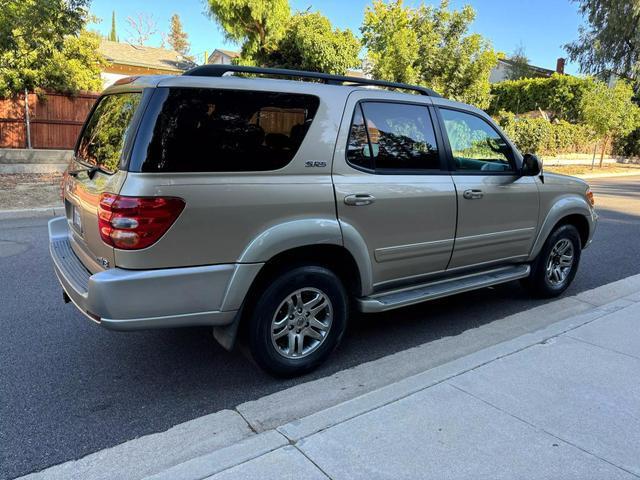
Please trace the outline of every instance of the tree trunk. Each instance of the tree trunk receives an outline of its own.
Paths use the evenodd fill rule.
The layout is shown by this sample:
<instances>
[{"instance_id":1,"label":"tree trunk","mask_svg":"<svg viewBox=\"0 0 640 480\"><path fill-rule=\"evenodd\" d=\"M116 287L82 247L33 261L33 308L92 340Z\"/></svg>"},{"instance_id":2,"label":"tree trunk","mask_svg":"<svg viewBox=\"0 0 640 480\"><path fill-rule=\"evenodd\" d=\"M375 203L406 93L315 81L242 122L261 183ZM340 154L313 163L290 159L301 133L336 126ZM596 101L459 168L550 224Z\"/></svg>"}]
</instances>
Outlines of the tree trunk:
<instances>
[{"instance_id":1,"label":"tree trunk","mask_svg":"<svg viewBox=\"0 0 640 480\"><path fill-rule=\"evenodd\" d=\"M604 137L602 147L601 155L600 157L599 168L602 168L605 151L608 143L608 137Z\"/></svg>"}]
</instances>

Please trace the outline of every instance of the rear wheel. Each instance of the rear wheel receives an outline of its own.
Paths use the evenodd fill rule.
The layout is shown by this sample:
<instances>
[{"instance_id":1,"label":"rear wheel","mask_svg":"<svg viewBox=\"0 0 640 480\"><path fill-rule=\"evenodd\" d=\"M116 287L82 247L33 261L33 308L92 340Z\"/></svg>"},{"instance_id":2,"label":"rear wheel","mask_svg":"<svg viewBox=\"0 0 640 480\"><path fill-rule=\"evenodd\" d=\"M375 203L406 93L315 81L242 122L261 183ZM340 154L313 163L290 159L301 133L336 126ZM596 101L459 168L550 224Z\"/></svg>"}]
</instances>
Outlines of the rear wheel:
<instances>
[{"instance_id":1,"label":"rear wheel","mask_svg":"<svg viewBox=\"0 0 640 480\"><path fill-rule=\"evenodd\" d=\"M340 279L332 272L324 267L314 266L301 266L277 275L262 293L255 304L249 319L249 345L253 357L260 367L274 375L287 377L299 375L309 372L324 362L339 343L345 331L348 313L347 295Z\"/></svg>"},{"instance_id":2,"label":"rear wheel","mask_svg":"<svg viewBox=\"0 0 640 480\"><path fill-rule=\"evenodd\" d=\"M581 242L579 234L575 226L566 224L557 228L550 234L536 259L533 263L531 275L524 282L535 295L542 297L555 297L563 293L572 282L576 274L581 254Z\"/></svg>"}]
</instances>

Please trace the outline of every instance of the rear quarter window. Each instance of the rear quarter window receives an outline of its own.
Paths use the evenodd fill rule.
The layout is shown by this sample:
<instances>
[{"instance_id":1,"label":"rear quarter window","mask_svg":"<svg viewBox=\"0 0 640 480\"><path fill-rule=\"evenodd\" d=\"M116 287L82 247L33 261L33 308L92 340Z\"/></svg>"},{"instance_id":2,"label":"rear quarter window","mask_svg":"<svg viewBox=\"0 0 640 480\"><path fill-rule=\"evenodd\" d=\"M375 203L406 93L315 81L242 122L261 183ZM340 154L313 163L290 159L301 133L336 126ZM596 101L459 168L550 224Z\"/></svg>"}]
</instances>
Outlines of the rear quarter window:
<instances>
[{"instance_id":1,"label":"rear quarter window","mask_svg":"<svg viewBox=\"0 0 640 480\"><path fill-rule=\"evenodd\" d=\"M76 152L77 159L85 163L97 166L108 172L114 172L118 169L126 140L130 133L133 116L142 98L142 93L122 93L105 95L99 99L81 134Z\"/></svg>"},{"instance_id":2,"label":"rear quarter window","mask_svg":"<svg viewBox=\"0 0 640 480\"><path fill-rule=\"evenodd\" d=\"M162 100L140 169L145 172L236 172L276 170L286 166L296 154L313 120L319 105L319 99L312 95L236 90L184 88L171 88L162 93Z\"/></svg>"}]
</instances>

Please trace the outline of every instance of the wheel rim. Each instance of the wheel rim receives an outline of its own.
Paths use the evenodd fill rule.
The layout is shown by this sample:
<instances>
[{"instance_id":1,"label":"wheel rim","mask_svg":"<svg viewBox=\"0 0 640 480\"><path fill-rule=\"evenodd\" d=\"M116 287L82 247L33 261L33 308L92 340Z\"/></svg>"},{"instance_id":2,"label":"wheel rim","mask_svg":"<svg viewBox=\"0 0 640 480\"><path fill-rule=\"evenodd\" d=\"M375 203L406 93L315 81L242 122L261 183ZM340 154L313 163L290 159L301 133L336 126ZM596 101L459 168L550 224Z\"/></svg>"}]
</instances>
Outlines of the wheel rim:
<instances>
[{"instance_id":1,"label":"wheel rim","mask_svg":"<svg viewBox=\"0 0 640 480\"><path fill-rule=\"evenodd\" d=\"M546 266L546 276L549 283L554 286L563 284L567 279L572 269L574 262L574 248L572 242L567 239L561 239L555 244L550 253Z\"/></svg>"},{"instance_id":2,"label":"wheel rim","mask_svg":"<svg viewBox=\"0 0 640 480\"><path fill-rule=\"evenodd\" d=\"M293 292L282 301L273 317L271 324L271 341L277 352L284 357L291 359L298 359L308 356L319 348L327 338L333 319L333 310L331 302L326 294L317 288L303 288Z\"/></svg>"}]
</instances>

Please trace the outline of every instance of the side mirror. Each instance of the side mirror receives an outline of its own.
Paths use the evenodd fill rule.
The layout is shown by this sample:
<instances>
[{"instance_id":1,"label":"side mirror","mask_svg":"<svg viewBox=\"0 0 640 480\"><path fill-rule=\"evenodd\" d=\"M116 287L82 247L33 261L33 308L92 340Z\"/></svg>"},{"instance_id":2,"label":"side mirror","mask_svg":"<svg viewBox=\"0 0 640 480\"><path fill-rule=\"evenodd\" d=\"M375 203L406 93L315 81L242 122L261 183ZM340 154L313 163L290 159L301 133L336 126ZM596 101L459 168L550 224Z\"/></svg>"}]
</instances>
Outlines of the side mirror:
<instances>
[{"instance_id":1,"label":"side mirror","mask_svg":"<svg viewBox=\"0 0 640 480\"><path fill-rule=\"evenodd\" d=\"M527 153L523 158L523 164L521 172L523 176L540 176L542 181L544 182L543 171L543 167L542 162L536 155Z\"/></svg>"}]
</instances>

